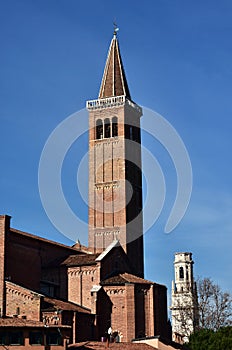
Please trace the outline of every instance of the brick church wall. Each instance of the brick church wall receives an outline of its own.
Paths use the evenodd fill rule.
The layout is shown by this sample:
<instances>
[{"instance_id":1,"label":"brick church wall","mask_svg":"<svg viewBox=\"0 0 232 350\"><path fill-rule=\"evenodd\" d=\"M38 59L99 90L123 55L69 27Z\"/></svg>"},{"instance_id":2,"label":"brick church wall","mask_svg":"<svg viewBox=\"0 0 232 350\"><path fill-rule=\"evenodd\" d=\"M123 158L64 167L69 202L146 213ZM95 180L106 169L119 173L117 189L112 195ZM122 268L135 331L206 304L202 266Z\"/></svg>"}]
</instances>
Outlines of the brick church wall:
<instances>
[{"instance_id":1,"label":"brick church wall","mask_svg":"<svg viewBox=\"0 0 232 350\"><path fill-rule=\"evenodd\" d=\"M132 301L130 297L130 301L129 306L128 308L127 301L127 288L124 286L106 286L108 287L104 287L104 289L110 300L112 304L111 325L113 331L118 331L122 333L123 337L123 341L126 341L127 337L128 329L128 321L127 323L128 315L128 311L133 313L133 306L132 309L130 305ZM131 318L129 323L133 322L133 318ZM109 324L110 326L110 321Z\"/></svg>"},{"instance_id":2,"label":"brick church wall","mask_svg":"<svg viewBox=\"0 0 232 350\"><path fill-rule=\"evenodd\" d=\"M68 300L83 306L91 309L91 290L93 285L97 285L100 281L99 270L99 266L95 265L91 266L69 267L68 270Z\"/></svg>"},{"instance_id":3,"label":"brick church wall","mask_svg":"<svg viewBox=\"0 0 232 350\"><path fill-rule=\"evenodd\" d=\"M23 233L23 232L11 229L6 238L6 275L5 273L6 278L17 284L19 284L36 291L40 291L40 284L42 277L42 268L54 260L67 257L68 255L78 253L76 250L59 244L41 239L38 237Z\"/></svg>"},{"instance_id":4,"label":"brick church wall","mask_svg":"<svg viewBox=\"0 0 232 350\"><path fill-rule=\"evenodd\" d=\"M29 320L33 320L40 321L40 306L41 296L38 294L19 286L7 281L6 284L6 315L11 317L15 315L19 317L25 316Z\"/></svg>"},{"instance_id":5,"label":"brick church wall","mask_svg":"<svg viewBox=\"0 0 232 350\"><path fill-rule=\"evenodd\" d=\"M5 297L5 281L4 283L5 277L5 259L6 261L5 252L5 247L6 233L9 229L10 219L10 217L2 215L0 217L0 314L1 316L5 314L5 301L4 303Z\"/></svg>"},{"instance_id":6,"label":"brick church wall","mask_svg":"<svg viewBox=\"0 0 232 350\"><path fill-rule=\"evenodd\" d=\"M127 258L124 251L121 247L116 247L111 250L110 254L106 255L101 263L101 270L100 279L102 280L106 278L110 275L117 272L117 273L126 272L130 272L130 268L127 261Z\"/></svg>"}]
</instances>

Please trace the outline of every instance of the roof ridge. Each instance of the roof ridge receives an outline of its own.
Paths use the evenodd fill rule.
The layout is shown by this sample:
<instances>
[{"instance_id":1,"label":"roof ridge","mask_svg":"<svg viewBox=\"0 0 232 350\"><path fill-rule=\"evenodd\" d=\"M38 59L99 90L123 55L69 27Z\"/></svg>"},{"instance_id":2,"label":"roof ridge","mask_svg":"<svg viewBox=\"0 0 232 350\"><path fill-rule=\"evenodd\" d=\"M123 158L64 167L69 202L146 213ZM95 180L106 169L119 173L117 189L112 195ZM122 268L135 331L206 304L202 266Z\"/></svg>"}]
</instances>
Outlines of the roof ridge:
<instances>
[{"instance_id":1,"label":"roof ridge","mask_svg":"<svg viewBox=\"0 0 232 350\"><path fill-rule=\"evenodd\" d=\"M29 238L36 239L44 242L49 244L53 244L59 246L72 250L74 252L80 252L80 251L72 247L49 239L39 236L35 234L30 233L20 230L16 229L11 227L10 229L10 233L11 232L23 235L28 237Z\"/></svg>"}]
</instances>

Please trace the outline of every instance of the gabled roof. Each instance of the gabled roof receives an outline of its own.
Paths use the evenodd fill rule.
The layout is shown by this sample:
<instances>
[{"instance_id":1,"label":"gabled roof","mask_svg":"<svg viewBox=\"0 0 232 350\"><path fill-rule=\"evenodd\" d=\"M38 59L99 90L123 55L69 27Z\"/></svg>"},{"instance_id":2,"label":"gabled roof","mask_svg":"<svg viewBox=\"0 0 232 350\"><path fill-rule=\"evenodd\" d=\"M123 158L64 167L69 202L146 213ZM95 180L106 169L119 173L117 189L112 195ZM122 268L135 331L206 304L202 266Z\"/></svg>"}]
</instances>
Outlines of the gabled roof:
<instances>
[{"instance_id":1,"label":"gabled roof","mask_svg":"<svg viewBox=\"0 0 232 350\"><path fill-rule=\"evenodd\" d=\"M91 265L95 265L96 263L96 258L100 255L98 254L81 254L77 255L71 255L61 262L61 265L70 266L78 266Z\"/></svg>"},{"instance_id":2,"label":"gabled roof","mask_svg":"<svg viewBox=\"0 0 232 350\"><path fill-rule=\"evenodd\" d=\"M64 244L47 239L36 235L19 230L14 228L10 228L10 233L11 233L23 236L28 238L31 239L38 241L43 242L47 244L64 248L71 251L69 252L75 252L76 254L80 254L78 253L80 252L73 247L68 246Z\"/></svg>"},{"instance_id":3,"label":"gabled roof","mask_svg":"<svg viewBox=\"0 0 232 350\"><path fill-rule=\"evenodd\" d=\"M125 95L129 99L131 99L129 90L124 70L120 53L119 46L116 34L114 34L113 38L110 45L107 58L103 76L99 93L99 99L103 98L119 96Z\"/></svg>"},{"instance_id":4,"label":"gabled roof","mask_svg":"<svg viewBox=\"0 0 232 350\"><path fill-rule=\"evenodd\" d=\"M68 311L73 311L90 314L91 312L91 310L87 308L74 303L68 301L64 301L50 297L44 297L43 300L45 304L42 308L42 311L50 310L52 307L52 309L56 309ZM50 305L52 306L49 306Z\"/></svg>"},{"instance_id":5,"label":"gabled roof","mask_svg":"<svg viewBox=\"0 0 232 350\"><path fill-rule=\"evenodd\" d=\"M100 261L103 260L104 257L115 247L120 246L120 244L118 240L114 240L100 255L96 258L96 261Z\"/></svg>"},{"instance_id":6,"label":"gabled roof","mask_svg":"<svg viewBox=\"0 0 232 350\"><path fill-rule=\"evenodd\" d=\"M138 284L153 284L153 282L144 279L128 273L122 273L108 278L102 281L101 282L102 285L122 285L127 283Z\"/></svg>"},{"instance_id":7,"label":"gabled roof","mask_svg":"<svg viewBox=\"0 0 232 350\"><path fill-rule=\"evenodd\" d=\"M30 294L35 297L38 297L39 298L43 296L43 294L39 293L28 288L21 285L20 285L8 280L5 280L6 287L9 289L13 289L14 288L19 289L25 293Z\"/></svg>"}]
</instances>

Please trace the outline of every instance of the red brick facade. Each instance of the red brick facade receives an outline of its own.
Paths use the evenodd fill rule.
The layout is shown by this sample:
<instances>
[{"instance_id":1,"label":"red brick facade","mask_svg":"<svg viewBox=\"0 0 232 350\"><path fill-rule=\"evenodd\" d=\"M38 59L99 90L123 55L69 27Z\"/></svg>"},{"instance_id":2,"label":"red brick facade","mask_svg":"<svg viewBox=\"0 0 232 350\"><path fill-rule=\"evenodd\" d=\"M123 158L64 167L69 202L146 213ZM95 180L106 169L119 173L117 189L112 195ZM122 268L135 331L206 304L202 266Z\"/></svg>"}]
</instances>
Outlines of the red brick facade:
<instances>
[{"instance_id":1,"label":"red brick facade","mask_svg":"<svg viewBox=\"0 0 232 350\"><path fill-rule=\"evenodd\" d=\"M117 39L115 35L110 48L115 51L109 54L99 100L87 101L89 116L89 248L83 247L79 244L70 247L11 228L9 216L0 216L0 310L2 316L26 321L23 331L29 336L26 327L33 328L32 322L37 322L37 326L51 329L61 327L71 343L84 340L99 339L107 334L109 327L120 333L122 340L128 342L135 338L157 335L168 336L166 288L144 279L142 196L141 153L140 119L142 112L141 108L131 101L118 47ZM17 327L17 321L7 330L10 339L13 326ZM19 320L18 326L21 330L22 324ZM118 95L119 91L125 93L121 96ZM108 97L111 90L114 95Z\"/></svg>"},{"instance_id":2,"label":"red brick facade","mask_svg":"<svg viewBox=\"0 0 232 350\"><path fill-rule=\"evenodd\" d=\"M110 248L101 254L84 253L73 248L65 246L10 228L8 219L8 228L4 222L6 218L1 215L0 220L2 225L1 238L4 244L0 253L6 258L1 261L2 285L4 290L1 294L2 309L7 317L17 317L29 320L44 321L44 317L51 322L57 319L57 312L61 312L58 323L74 326L74 331L70 333L71 340L99 339L105 335L110 325L113 330L121 331L123 341L130 341L134 338L141 336L150 336L156 334L167 335L167 319L166 288L130 274L130 263L126 254L116 240ZM45 307L46 301L44 294L70 302L68 309L66 304L55 303ZM23 262L31 267L30 271L25 268L20 260L22 258ZM75 309L79 304L81 309ZM13 261L16 265L13 270Z\"/></svg>"}]
</instances>

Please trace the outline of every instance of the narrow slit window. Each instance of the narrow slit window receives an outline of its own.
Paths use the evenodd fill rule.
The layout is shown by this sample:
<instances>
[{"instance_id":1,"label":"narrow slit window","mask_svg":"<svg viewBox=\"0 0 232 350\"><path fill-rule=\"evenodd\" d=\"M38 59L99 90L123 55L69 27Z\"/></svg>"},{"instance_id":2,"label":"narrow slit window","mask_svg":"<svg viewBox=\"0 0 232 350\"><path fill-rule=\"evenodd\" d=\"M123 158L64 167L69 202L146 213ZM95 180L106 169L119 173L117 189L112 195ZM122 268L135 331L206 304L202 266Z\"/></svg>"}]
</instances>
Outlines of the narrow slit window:
<instances>
[{"instance_id":1,"label":"narrow slit window","mask_svg":"<svg viewBox=\"0 0 232 350\"><path fill-rule=\"evenodd\" d=\"M102 139L103 137L103 124L101 119L98 119L96 123L96 139Z\"/></svg>"},{"instance_id":2,"label":"narrow slit window","mask_svg":"<svg viewBox=\"0 0 232 350\"><path fill-rule=\"evenodd\" d=\"M117 117L113 117L112 120L112 137L114 137L118 136L118 119Z\"/></svg>"},{"instance_id":3,"label":"narrow slit window","mask_svg":"<svg viewBox=\"0 0 232 350\"><path fill-rule=\"evenodd\" d=\"M179 270L179 278L182 279L184 278L184 271L183 267L180 267Z\"/></svg>"},{"instance_id":4,"label":"narrow slit window","mask_svg":"<svg viewBox=\"0 0 232 350\"><path fill-rule=\"evenodd\" d=\"M110 138L111 136L111 130L110 119L108 118L106 118L104 122L105 136L104 134L105 138Z\"/></svg>"}]
</instances>

